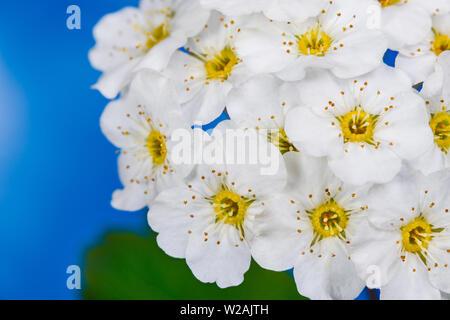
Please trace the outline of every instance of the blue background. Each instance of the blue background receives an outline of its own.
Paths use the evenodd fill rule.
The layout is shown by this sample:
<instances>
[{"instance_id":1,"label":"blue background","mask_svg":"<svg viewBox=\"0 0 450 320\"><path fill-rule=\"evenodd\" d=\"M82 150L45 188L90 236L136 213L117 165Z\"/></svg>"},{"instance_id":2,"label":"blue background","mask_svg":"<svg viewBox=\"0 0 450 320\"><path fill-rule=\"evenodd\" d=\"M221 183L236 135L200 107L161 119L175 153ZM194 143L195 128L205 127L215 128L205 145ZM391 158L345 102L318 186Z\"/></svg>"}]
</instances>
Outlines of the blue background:
<instances>
[{"instance_id":1,"label":"blue background","mask_svg":"<svg viewBox=\"0 0 450 320\"><path fill-rule=\"evenodd\" d=\"M66 268L70 265L82 265L86 250L92 247L107 231L126 230L144 234L148 229L145 211L131 214L114 210L110 206L111 193L120 186L117 174L115 149L103 136L99 127L99 118L107 102L98 92L90 89L100 74L90 67L86 54L93 45L92 28L104 14L118 10L126 5L137 5L138 0L107 0L97 1L79 0L75 1L1 1L0 11L0 299L80 299L80 291L66 289ZM66 9L71 3L81 7L82 30L67 30L66 25ZM390 54L388 59L392 65L394 55Z\"/></svg>"}]
</instances>

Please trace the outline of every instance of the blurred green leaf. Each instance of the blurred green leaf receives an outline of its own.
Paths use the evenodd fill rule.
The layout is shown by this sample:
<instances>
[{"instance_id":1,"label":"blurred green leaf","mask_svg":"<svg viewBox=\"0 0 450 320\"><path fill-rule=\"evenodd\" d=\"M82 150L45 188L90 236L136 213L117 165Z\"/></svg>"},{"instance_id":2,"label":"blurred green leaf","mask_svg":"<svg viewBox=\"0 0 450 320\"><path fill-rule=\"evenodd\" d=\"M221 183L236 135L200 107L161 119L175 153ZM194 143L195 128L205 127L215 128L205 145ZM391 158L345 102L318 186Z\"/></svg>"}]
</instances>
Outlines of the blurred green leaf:
<instances>
[{"instance_id":1,"label":"blurred green leaf","mask_svg":"<svg viewBox=\"0 0 450 320\"><path fill-rule=\"evenodd\" d=\"M304 299L297 292L294 281L286 272L275 272L264 270L253 261L249 271L245 275L245 281L239 286L220 290L215 284L205 284L196 279L186 264L184 259L176 259L168 256L156 245L156 236L142 237L134 234L122 233L108 234L103 244L88 253L85 269L87 281L83 294L86 299L238 299Z\"/></svg>"}]
</instances>

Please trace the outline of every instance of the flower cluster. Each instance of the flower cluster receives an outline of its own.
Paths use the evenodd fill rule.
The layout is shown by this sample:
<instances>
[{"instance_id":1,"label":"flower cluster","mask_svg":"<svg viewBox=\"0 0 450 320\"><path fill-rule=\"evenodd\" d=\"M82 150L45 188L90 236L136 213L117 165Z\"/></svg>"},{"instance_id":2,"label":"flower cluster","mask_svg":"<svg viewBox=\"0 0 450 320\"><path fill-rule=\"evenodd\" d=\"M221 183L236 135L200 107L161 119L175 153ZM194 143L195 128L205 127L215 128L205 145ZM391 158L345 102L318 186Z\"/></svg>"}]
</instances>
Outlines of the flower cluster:
<instances>
[{"instance_id":1,"label":"flower cluster","mask_svg":"<svg viewBox=\"0 0 450 320\"><path fill-rule=\"evenodd\" d=\"M355 299L365 286L381 288L381 299L442 299L450 293L450 62L450 0L142 0L138 8L127 8L104 17L94 29L96 45L89 53L91 65L104 73L94 87L110 100L120 97L108 104L101 118L101 130L119 150L118 167L123 189L113 192L112 207L132 212L149 206L148 223L157 234L158 245L170 256L185 259L196 278L204 282L214 282L222 288L241 284L252 260L268 270L280 271L292 269L299 293L313 299ZM187 132L191 141L205 141L203 150L227 158L226 132L254 133L264 141L257 146L275 153L278 166L272 174L261 174L262 163L222 161L175 161L180 152L180 130ZM225 108L230 118L219 125L210 136L198 128L198 123L209 123L222 114ZM395 68L383 64L383 56L388 49L399 51Z\"/></svg>"}]
</instances>

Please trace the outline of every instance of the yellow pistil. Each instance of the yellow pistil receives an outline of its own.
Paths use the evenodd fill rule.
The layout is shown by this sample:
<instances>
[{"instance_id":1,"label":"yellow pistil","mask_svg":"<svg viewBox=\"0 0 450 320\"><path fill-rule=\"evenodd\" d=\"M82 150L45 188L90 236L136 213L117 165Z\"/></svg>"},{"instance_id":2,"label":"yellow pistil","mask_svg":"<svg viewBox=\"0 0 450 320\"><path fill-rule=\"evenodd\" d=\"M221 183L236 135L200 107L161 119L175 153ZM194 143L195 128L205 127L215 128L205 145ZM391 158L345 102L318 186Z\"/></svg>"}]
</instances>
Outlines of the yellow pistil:
<instances>
[{"instance_id":1,"label":"yellow pistil","mask_svg":"<svg viewBox=\"0 0 450 320\"><path fill-rule=\"evenodd\" d=\"M231 74L232 70L237 63L238 65L239 59L231 48L227 46L220 53L216 53L212 59L205 62L205 67L207 75L207 79L216 80L218 79L223 80L227 80Z\"/></svg>"},{"instance_id":2,"label":"yellow pistil","mask_svg":"<svg viewBox=\"0 0 450 320\"><path fill-rule=\"evenodd\" d=\"M348 216L345 210L336 203L334 199L330 199L329 201L323 204L311 211L308 211L315 235L315 240L314 242L318 240L317 238L321 238L334 237L340 234L345 238L345 230L347 226L348 220Z\"/></svg>"},{"instance_id":3,"label":"yellow pistil","mask_svg":"<svg viewBox=\"0 0 450 320\"><path fill-rule=\"evenodd\" d=\"M422 250L428 248L429 243L432 239L432 226L421 216L408 223L400 228L402 233L402 243L403 249L411 253L422 254Z\"/></svg>"},{"instance_id":4,"label":"yellow pistil","mask_svg":"<svg viewBox=\"0 0 450 320\"><path fill-rule=\"evenodd\" d=\"M438 56L443 52L449 50L450 50L450 37L447 35L440 33L433 29L433 32L435 37L434 41L431 42L431 50Z\"/></svg>"},{"instance_id":5,"label":"yellow pistil","mask_svg":"<svg viewBox=\"0 0 450 320\"><path fill-rule=\"evenodd\" d=\"M345 143L350 142L365 142L369 144L374 144L373 135L378 116L366 113L362 108L358 106L352 111L343 116L337 117L337 118L340 123Z\"/></svg>"},{"instance_id":6,"label":"yellow pistil","mask_svg":"<svg viewBox=\"0 0 450 320\"><path fill-rule=\"evenodd\" d=\"M386 7L397 4L402 3L407 3L407 0L378 0L382 7Z\"/></svg>"},{"instance_id":7,"label":"yellow pistil","mask_svg":"<svg viewBox=\"0 0 450 320\"><path fill-rule=\"evenodd\" d=\"M250 205L252 201L241 196L235 192L228 189L224 189L217 194L212 198L212 203L216 214L215 223L223 223L235 226L241 233L242 236L244 236L244 230L243 225L247 210Z\"/></svg>"},{"instance_id":8,"label":"yellow pistil","mask_svg":"<svg viewBox=\"0 0 450 320\"><path fill-rule=\"evenodd\" d=\"M325 54L331 46L332 42L332 38L323 31L321 30L320 26L315 27L317 28L312 29L304 34L296 37L298 41L298 49L300 54L307 55L324 56Z\"/></svg>"},{"instance_id":9,"label":"yellow pistil","mask_svg":"<svg viewBox=\"0 0 450 320\"><path fill-rule=\"evenodd\" d=\"M151 156L154 165L160 165L164 164L166 157L167 153L166 142L166 137L157 130L152 130L148 136L146 146L148 151Z\"/></svg>"},{"instance_id":10,"label":"yellow pistil","mask_svg":"<svg viewBox=\"0 0 450 320\"><path fill-rule=\"evenodd\" d=\"M277 147L278 147L281 153L284 154L291 151L296 152L300 151L289 141L284 129L278 129L276 130L270 130L268 133L268 141Z\"/></svg>"},{"instance_id":11,"label":"yellow pistil","mask_svg":"<svg viewBox=\"0 0 450 320\"><path fill-rule=\"evenodd\" d=\"M441 112L436 114L433 114L429 123L432 130L434 134L435 139L434 140L436 144L444 153L448 153L450 146L450 114L446 112Z\"/></svg>"},{"instance_id":12,"label":"yellow pistil","mask_svg":"<svg viewBox=\"0 0 450 320\"><path fill-rule=\"evenodd\" d=\"M163 22L162 24L155 28L150 32L146 32L147 41L145 45L146 45L146 51L148 51L154 47L156 45L168 37L170 33L169 30L167 22Z\"/></svg>"}]
</instances>

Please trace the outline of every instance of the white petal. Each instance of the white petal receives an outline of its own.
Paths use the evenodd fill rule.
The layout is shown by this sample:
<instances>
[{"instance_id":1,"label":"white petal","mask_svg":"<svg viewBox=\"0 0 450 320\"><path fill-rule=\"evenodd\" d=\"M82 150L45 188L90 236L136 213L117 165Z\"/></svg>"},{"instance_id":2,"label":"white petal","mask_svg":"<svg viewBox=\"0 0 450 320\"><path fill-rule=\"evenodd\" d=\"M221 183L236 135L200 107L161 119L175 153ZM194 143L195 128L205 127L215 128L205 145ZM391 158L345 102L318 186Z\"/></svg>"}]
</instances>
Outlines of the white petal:
<instances>
[{"instance_id":1,"label":"white petal","mask_svg":"<svg viewBox=\"0 0 450 320\"><path fill-rule=\"evenodd\" d=\"M391 148L399 157L409 160L416 158L432 148L434 141L434 137L428 122L428 115L425 106L425 101L418 95L414 93L405 93L397 96L394 102L394 108L380 118L374 133L375 140L383 142L387 145L393 144ZM384 125L387 121L388 125Z\"/></svg>"},{"instance_id":2,"label":"white petal","mask_svg":"<svg viewBox=\"0 0 450 320\"><path fill-rule=\"evenodd\" d=\"M395 274L401 262L399 252L401 245L396 242L402 239L400 233L378 229L374 227L366 221L360 224L353 237L350 251L352 260L355 264L359 276L366 281L369 286L373 288L378 288L388 283Z\"/></svg>"},{"instance_id":3,"label":"white petal","mask_svg":"<svg viewBox=\"0 0 450 320\"><path fill-rule=\"evenodd\" d=\"M231 119L236 122L239 127L245 128L261 126L262 121L273 123L273 128L277 125L284 126L284 118L282 106L282 102L280 96L280 87L282 83L279 79L269 75L260 75L251 79L238 88L233 89L228 96L227 101L227 110ZM266 94L261 94L263 92Z\"/></svg>"},{"instance_id":4,"label":"white petal","mask_svg":"<svg viewBox=\"0 0 450 320\"><path fill-rule=\"evenodd\" d=\"M405 169L404 171L388 184L375 186L371 189L369 199L369 220L378 228L390 230L397 230L410 219L414 219L420 212L419 202L420 198L418 187L411 172Z\"/></svg>"},{"instance_id":5,"label":"white petal","mask_svg":"<svg viewBox=\"0 0 450 320\"><path fill-rule=\"evenodd\" d=\"M137 58L129 62L127 62L121 65L116 68L109 71L105 71L96 84L91 87L100 91L102 95L109 99L113 99L116 97L120 90L124 88L131 81L132 77L132 71L135 67L141 60L141 58Z\"/></svg>"},{"instance_id":6,"label":"white petal","mask_svg":"<svg viewBox=\"0 0 450 320\"><path fill-rule=\"evenodd\" d=\"M312 233L304 224L310 225L309 221L297 220L298 215L296 212L299 206L291 204L291 198L285 195L278 195L270 201L266 203L264 213L257 217L254 228L256 235L252 240L252 245L251 249L252 255L256 262L264 268L277 271L282 271L292 268L301 251L305 250L312 239Z\"/></svg>"},{"instance_id":7,"label":"white petal","mask_svg":"<svg viewBox=\"0 0 450 320\"><path fill-rule=\"evenodd\" d=\"M250 252L246 242L235 241L232 233L237 231L233 226L229 226L224 233L219 231L213 232L209 231L206 237L204 233L206 229L198 226L189 237L189 241L186 253L186 261L193 273L200 281L209 283L215 281L220 288L224 288L241 284L244 278L243 276L250 266L251 258Z\"/></svg>"},{"instance_id":8,"label":"white petal","mask_svg":"<svg viewBox=\"0 0 450 320\"><path fill-rule=\"evenodd\" d=\"M150 207L148 214L148 221L150 226L154 231L159 233L157 237L158 245L169 255L178 258L184 258L186 254L186 249L189 235L188 231L192 229L195 218L199 213L197 208L189 202L185 205L184 200L191 199L194 193L185 188L179 187L167 190L159 194ZM190 214L194 215L194 218L191 218Z\"/></svg>"},{"instance_id":9,"label":"white petal","mask_svg":"<svg viewBox=\"0 0 450 320\"><path fill-rule=\"evenodd\" d=\"M411 45L419 42L425 38L426 34L431 28L431 18L427 12L421 8L407 2L406 4L399 6L394 5L383 8L381 24L383 31L387 33L390 37L389 47L395 50L405 45Z\"/></svg>"},{"instance_id":10,"label":"white petal","mask_svg":"<svg viewBox=\"0 0 450 320\"><path fill-rule=\"evenodd\" d=\"M103 134L118 148L125 148L134 147L136 140L136 136L132 134L127 134L124 132L131 132L132 129L139 129L139 126L136 122L137 107L138 103L133 95L127 95L118 100L110 102L106 107L100 119L100 123ZM131 117L126 117L128 113Z\"/></svg>"},{"instance_id":11,"label":"white petal","mask_svg":"<svg viewBox=\"0 0 450 320\"><path fill-rule=\"evenodd\" d=\"M386 183L393 179L400 170L401 166L401 160L391 151L382 147L376 148L366 145L362 148L360 144L354 143L349 143L344 146L348 152L346 152L340 157L334 157L329 159L329 165L334 174L345 182L356 185L361 185L369 182L374 183Z\"/></svg>"},{"instance_id":12,"label":"white petal","mask_svg":"<svg viewBox=\"0 0 450 320\"><path fill-rule=\"evenodd\" d=\"M425 267L419 263L401 263L400 268L392 278L389 283L381 288L381 292L380 299L385 300L396 300L400 299L407 300L436 300L440 299L440 291L432 286L428 278L427 271Z\"/></svg>"},{"instance_id":13,"label":"white petal","mask_svg":"<svg viewBox=\"0 0 450 320\"><path fill-rule=\"evenodd\" d=\"M283 69L295 60L295 58L285 50L281 44L283 41L283 29L275 22L269 22L262 18L257 21L257 25L252 28L245 28L238 35L236 39L236 46L238 54L245 62L249 69L256 73L270 73L279 71Z\"/></svg>"},{"instance_id":14,"label":"white petal","mask_svg":"<svg viewBox=\"0 0 450 320\"><path fill-rule=\"evenodd\" d=\"M348 254L341 244L335 244L333 247L330 242L330 249L325 252L320 256L315 253L306 252L305 255L300 255L294 267L294 275L298 290L303 295L312 299L355 299L365 287L363 283L356 274L355 268L351 260L348 259ZM321 241L331 242L336 239L325 239Z\"/></svg>"},{"instance_id":15,"label":"white petal","mask_svg":"<svg viewBox=\"0 0 450 320\"><path fill-rule=\"evenodd\" d=\"M192 1L179 1L179 5L176 9L175 16L173 17L172 28L175 33L179 32L189 37L195 36L197 34L203 29L208 20L210 16L210 11L203 8L198 0Z\"/></svg>"},{"instance_id":16,"label":"white petal","mask_svg":"<svg viewBox=\"0 0 450 320\"><path fill-rule=\"evenodd\" d=\"M141 209L145 207L149 204L149 200L144 193L147 189L144 185L139 185L134 183L126 185L123 190L117 190L113 193L112 198L111 204L115 209L125 211L136 211Z\"/></svg>"},{"instance_id":17,"label":"white petal","mask_svg":"<svg viewBox=\"0 0 450 320\"><path fill-rule=\"evenodd\" d=\"M405 56L401 54L397 57L395 66L407 73L411 78L414 83L418 83L426 80L431 73L433 72L436 61L436 57L434 53L428 53L421 56L411 57Z\"/></svg>"},{"instance_id":18,"label":"white petal","mask_svg":"<svg viewBox=\"0 0 450 320\"><path fill-rule=\"evenodd\" d=\"M299 149L313 156L321 156L342 154L343 150L343 139L339 137L340 133L337 122L334 118L323 118L318 116L307 108L301 107L299 108L295 108L289 111L286 117L285 131L290 141ZM332 123L335 123L334 127Z\"/></svg>"},{"instance_id":19,"label":"white petal","mask_svg":"<svg viewBox=\"0 0 450 320\"><path fill-rule=\"evenodd\" d=\"M387 41L379 31L374 30L370 30L365 32L356 32L340 39L339 43L344 45L336 51L330 51L330 54L326 55L327 59L332 66L331 71L337 76L341 78L348 78L361 75L370 71L381 65L383 56L387 48Z\"/></svg>"}]
</instances>

